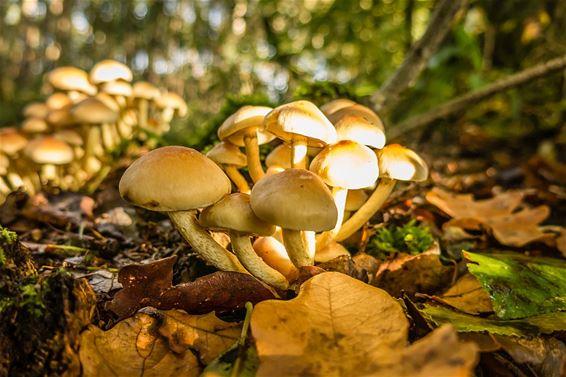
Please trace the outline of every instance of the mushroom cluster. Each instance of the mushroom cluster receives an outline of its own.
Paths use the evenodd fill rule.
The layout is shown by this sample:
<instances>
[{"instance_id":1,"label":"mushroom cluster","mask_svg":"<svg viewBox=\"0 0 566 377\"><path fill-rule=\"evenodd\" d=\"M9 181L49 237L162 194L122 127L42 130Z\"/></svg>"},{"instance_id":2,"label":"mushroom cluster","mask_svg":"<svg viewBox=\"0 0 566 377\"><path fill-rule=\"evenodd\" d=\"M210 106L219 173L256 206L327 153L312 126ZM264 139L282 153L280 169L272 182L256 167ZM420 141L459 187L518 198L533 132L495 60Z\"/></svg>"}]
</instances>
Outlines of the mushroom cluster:
<instances>
[{"instance_id":1,"label":"mushroom cluster","mask_svg":"<svg viewBox=\"0 0 566 377\"><path fill-rule=\"evenodd\" d=\"M47 184L67 190L79 190L87 184L97 183L109 171L114 160L131 145L150 144L154 136L167 131L174 116L186 116L187 107L183 99L175 93L164 91L145 81L132 82L133 76L131 71L126 65L114 60L103 60L94 65L89 73L72 66L56 68L46 75L46 82L51 93L44 102L34 102L27 105L22 112L25 118L20 127L0 128L0 204L9 192L21 188L33 194Z\"/></svg>"},{"instance_id":2,"label":"mushroom cluster","mask_svg":"<svg viewBox=\"0 0 566 377\"><path fill-rule=\"evenodd\" d=\"M123 198L138 206L167 213L175 226L190 245L206 262L222 270L248 272L274 287L285 289L298 276L298 268L327 260L348 252L340 243L364 226L381 207L394 188L396 181L424 181L428 175L428 166L416 152L397 144L386 145L383 122L371 109L346 99L336 99L319 108L307 100L296 101L274 108L259 106L244 106L227 118L218 130L219 142L205 155L190 148L175 146L156 149L142 156L127 169L120 182L120 192ZM217 231L227 232L231 240L231 250L219 245L209 233ZM275 146L262 164L258 146L265 143Z\"/></svg>"}]
</instances>

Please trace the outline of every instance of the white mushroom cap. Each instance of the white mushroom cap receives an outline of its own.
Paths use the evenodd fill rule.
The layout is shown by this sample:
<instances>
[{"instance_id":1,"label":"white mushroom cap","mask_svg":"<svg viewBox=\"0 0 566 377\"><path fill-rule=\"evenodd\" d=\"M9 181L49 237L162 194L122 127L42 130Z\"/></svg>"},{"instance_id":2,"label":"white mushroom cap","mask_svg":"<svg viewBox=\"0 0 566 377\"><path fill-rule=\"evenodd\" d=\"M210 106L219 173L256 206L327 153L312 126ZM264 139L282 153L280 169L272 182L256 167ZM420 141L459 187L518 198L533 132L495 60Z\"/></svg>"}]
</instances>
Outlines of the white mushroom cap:
<instances>
[{"instance_id":1,"label":"white mushroom cap","mask_svg":"<svg viewBox=\"0 0 566 377\"><path fill-rule=\"evenodd\" d=\"M415 152L410 149L397 144L391 144L384 147L383 149L376 151L379 162L380 171L380 175L386 177L397 180L408 181L416 181L418 182L426 180L428 176L428 167L425 161Z\"/></svg>"},{"instance_id":2,"label":"white mushroom cap","mask_svg":"<svg viewBox=\"0 0 566 377\"><path fill-rule=\"evenodd\" d=\"M131 82L133 78L132 71L124 64L115 60L107 59L101 61L94 65L90 72L89 76L92 83L97 85L102 83L119 80L123 80L129 82Z\"/></svg>"}]
</instances>

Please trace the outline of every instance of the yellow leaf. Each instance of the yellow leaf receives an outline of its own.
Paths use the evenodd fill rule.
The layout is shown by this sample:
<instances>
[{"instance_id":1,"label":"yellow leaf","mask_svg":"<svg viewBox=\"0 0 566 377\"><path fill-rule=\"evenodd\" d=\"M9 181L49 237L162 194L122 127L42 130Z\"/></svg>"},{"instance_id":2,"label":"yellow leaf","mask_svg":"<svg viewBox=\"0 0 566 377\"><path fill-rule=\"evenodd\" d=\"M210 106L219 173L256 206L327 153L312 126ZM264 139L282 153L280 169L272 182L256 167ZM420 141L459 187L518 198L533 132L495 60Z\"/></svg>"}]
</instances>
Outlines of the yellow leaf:
<instances>
[{"instance_id":1,"label":"yellow leaf","mask_svg":"<svg viewBox=\"0 0 566 377\"><path fill-rule=\"evenodd\" d=\"M104 376L138 376L142 377L159 376L198 376L201 371L201 365L208 363L228 349L238 338L240 331L240 324L223 322L212 313L204 315L189 315L180 310L162 311L151 308L145 308L134 316L120 322L110 330L104 331L92 325L81 335L79 355L85 377Z\"/></svg>"},{"instance_id":2,"label":"yellow leaf","mask_svg":"<svg viewBox=\"0 0 566 377\"><path fill-rule=\"evenodd\" d=\"M412 376L442 375L447 376L470 376L476 361L476 347L471 344L462 344L458 342L456 334L451 327L442 328L407 348L408 322L400 305L384 291L361 282L346 275L334 272L318 274L303 284L297 298L289 301L266 300L258 304L254 310L251 321L252 334L256 342L260 364L257 376L285 377L302 376Z\"/></svg>"}]
</instances>

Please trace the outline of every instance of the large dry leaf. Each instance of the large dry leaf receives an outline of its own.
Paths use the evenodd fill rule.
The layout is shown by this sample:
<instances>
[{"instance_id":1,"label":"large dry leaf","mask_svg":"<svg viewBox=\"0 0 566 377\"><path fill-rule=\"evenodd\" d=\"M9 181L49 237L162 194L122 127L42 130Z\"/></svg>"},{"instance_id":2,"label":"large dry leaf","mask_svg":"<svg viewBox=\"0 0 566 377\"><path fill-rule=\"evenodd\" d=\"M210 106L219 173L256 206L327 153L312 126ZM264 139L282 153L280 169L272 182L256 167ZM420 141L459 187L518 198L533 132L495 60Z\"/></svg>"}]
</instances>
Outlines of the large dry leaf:
<instances>
[{"instance_id":1,"label":"large dry leaf","mask_svg":"<svg viewBox=\"0 0 566 377\"><path fill-rule=\"evenodd\" d=\"M92 325L81 335L79 352L84 377L127 376L158 376L162 377L173 376L198 376L202 370L201 365L205 365L224 352L236 341L241 330L239 324L221 321L212 313L204 315L189 315L179 310L161 311L150 308L146 308L134 316L119 323L110 330L104 331Z\"/></svg>"},{"instance_id":2,"label":"large dry leaf","mask_svg":"<svg viewBox=\"0 0 566 377\"><path fill-rule=\"evenodd\" d=\"M546 234L537 226L548 217L550 211L547 206L540 206L532 209L527 208L517 211L523 197L521 192L508 192L502 193L490 199L480 200L474 200L471 194L455 194L435 188L426 194L426 199L431 203L452 217L453 219L444 224L443 229L454 227L471 230L480 230L484 228L490 229L497 240L502 244L515 247L521 247L531 242L553 239L553 235Z\"/></svg>"},{"instance_id":3,"label":"large dry leaf","mask_svg":"<svg viewBox=\"0 0 566 377\"><path fill-rule=\"evenodd\" d=\"M484 289L479 282L476 277L468 273L458 279L458 281L441 296L432 296L431 298L439 302L446 304L463 312L469 314L476 314L489 313L493 312L490 296Z\"/></svg>"},{"instance_id":4,"label":"large dry leaf","mask_svg":"<svg viewBox=\"0 0 566 377\"><path fill-rule=\"evenodd\" d=\"M297 298L289 301L270 300L259 303L252 314L251 326L261 364L257 376L287 376L429 376L434 370L435 375L458 376L470 375L477 358L475 345L459 343L455 333L450 327L441 329L407 348L408 322L399 303L384 291L361 282L346 275L334 272L327 272L315 276L303 284Z\"/></svg>"}]
</instances>

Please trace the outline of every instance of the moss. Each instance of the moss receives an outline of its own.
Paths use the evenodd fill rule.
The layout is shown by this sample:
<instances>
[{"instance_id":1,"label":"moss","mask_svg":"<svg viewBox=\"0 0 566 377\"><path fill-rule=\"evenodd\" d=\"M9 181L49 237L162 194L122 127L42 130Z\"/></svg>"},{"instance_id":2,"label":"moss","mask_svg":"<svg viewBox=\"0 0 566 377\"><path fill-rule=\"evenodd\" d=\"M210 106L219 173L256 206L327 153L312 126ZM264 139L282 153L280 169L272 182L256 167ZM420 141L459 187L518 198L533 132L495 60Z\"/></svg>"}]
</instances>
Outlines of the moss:
<instances>
[{"instance_id":1,"label":"moss","mask_svg":"<svg viewBox=\"0 0 566 377\"><path fill-rule=\"evenodd\" d=\"M369 241L366 252L369 254L379 258L386 258L396 253L401 252L412 254L418 254L430 248L433 243L434 239L430 231L426 226L419 224L414 219L403 225L390 225L379 229L373 237Z\"/></svg>"},{"instance_id":2,"label":"moss","mask_svg":"<svg viewBox=\"0 0 566 377\"><path fill-rule=\"evenodd\" d=\"M6 254L3 245L10 245L17 241L17 234L1 226L0 227L0 266L4 264L6 261Z\"/></svg>"}]
</instances>

